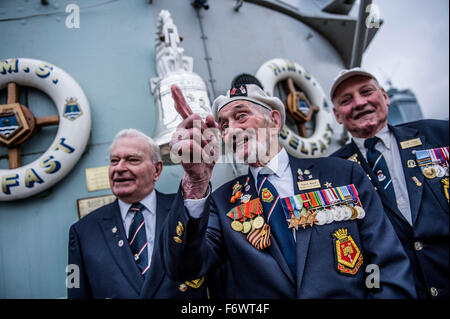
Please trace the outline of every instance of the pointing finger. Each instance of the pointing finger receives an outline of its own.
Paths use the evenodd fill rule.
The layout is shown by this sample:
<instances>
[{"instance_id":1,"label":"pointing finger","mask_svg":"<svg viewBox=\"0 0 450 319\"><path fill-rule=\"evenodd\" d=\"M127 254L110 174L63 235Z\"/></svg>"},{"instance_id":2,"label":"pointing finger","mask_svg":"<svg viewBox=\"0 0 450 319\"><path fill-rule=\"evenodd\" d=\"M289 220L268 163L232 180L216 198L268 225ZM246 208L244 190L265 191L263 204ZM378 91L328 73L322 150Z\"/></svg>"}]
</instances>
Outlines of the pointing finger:
<instances>
[{"instance_id":1,"label":"pointing finger","mask_svg":"<svg viewBox=\"0 0 450 319\"><path fill-rule=\"evenodd\" d=\"M180 89L177 85L173 85L172 84L171 89L172 96L174 100L174 105L177 112L181 115L183 119L185 119L190 116L189 115L193 114L193 113L191 109L187 103Z\"/></svg>"}]
</instances>

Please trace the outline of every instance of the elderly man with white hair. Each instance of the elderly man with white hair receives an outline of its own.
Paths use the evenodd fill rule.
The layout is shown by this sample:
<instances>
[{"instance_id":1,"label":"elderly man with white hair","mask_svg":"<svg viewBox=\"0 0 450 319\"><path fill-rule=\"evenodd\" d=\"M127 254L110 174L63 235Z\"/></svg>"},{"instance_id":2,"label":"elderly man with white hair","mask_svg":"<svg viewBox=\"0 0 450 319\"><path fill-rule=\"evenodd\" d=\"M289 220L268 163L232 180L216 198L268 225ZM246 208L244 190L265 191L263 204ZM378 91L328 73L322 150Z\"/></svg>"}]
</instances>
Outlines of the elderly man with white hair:
<instances>
[{"instance_id":1,"label":"elderly man with white hair","mask_svg":"<svg viewBox=\"0 0 450 319\"><path fill-rule=\"evenodd\" d=\"M226 264L229 282L223 297L230 298L404 298L416 297L409 261L383 209L382 204L365 173L356 163L334 158L297 159L291 156L278 144L278 135L285 121L285 108L279 99L268 95L255 84L239 83L231 88L226 95L217 97L213 105L213 115L202 121L198 115L192 114L179 89L173 87L172 92L177 110L184 118L172 138L171 145L174 154L180 155L185 172L173 207L162 235L163 261L169 276L175 279L187 276L201 276L214 266ZM209 146L219 143L209 131L218 127L226 146L235 153L237 159L249 164L248 174L235 178L211 193L208 183L214 166L214 156L218 148ZM199 201L203 206L194 211L182 204L186 199ZM193 156L182 156L183 153L202 151L201 162L188 161ZM186 230L182 236L177 236L176 228L180 223Z\"/></svg>"},{"instance_id":2,"label":"elderly man with white hair","mask_svg":"<svg viewBox=\"0 0 450 319\"><path fill-rule=\"evenodd\" d=\"M170 210L175 194L164 194L157 191L154 186L161 174L163 167L159 148L150 137L134 129L125 129L116 134L110 149L109 177L112 193L116 196L117 200L90 213L71 226L69 233L69 264L77 266L79 270L79 285L74 285L68 288L68 298L134 298L164 298L199 298L206 297L206 285L203 278L186 278L176 281L172 280L166 275L161 260L161 253L159 247L159 235ZM179 229L180 234L185 230Z\"/></svg>"}]
</instances>

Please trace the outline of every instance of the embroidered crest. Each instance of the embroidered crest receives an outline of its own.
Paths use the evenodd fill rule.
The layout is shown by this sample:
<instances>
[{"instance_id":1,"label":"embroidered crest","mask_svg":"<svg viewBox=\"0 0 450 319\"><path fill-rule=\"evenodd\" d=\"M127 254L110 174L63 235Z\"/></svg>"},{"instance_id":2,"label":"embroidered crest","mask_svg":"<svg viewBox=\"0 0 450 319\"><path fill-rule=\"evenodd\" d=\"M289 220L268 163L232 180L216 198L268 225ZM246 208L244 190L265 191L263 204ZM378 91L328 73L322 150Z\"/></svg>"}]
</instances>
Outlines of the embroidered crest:
<instances>
[{"instance_id":1,"label":"embroidered crest","mask_svg":"<svg viewBox=\"0 0 450 319\"><path fill-rule=\"evenodd\" d=\"M363 262L363 257L358 247L351 236L347 234L348 230L346 228L342 228L335 231L333 235L336 239L334 241L336 251L337 269L340 273L351 275L355 275L358 271Z\"/></svg>"}]
</instances>

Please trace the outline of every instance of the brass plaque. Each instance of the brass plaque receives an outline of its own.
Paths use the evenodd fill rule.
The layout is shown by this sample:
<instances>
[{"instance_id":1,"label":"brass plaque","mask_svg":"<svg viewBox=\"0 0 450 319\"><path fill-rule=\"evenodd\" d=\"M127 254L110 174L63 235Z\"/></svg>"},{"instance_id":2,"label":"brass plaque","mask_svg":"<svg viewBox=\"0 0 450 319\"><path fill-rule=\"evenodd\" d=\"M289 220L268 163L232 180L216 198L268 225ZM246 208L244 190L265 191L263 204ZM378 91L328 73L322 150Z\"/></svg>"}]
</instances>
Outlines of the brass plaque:
<instances>
[{"instance_id":1,"label":"brass plaque","mask_svg":"<svg viewBox=\"0 0 450 319\"><path fill-rule=\"evenodd\" d=\"M400 143L402 149L405 149L417 146L422 145L420 138L416 138L414 139L413 139L401 142Z\"/></svg>"},{"instance_id":2,"label":"brass plaque","mask_svg":"<svg viewBox=\"0 0 450 319\"><path fill-rule=\"evenodd\" d=\"M107 189L110 189L109 179L108 174L108 170L109 166L100 166L102 167L88 168L86 170L86 178L87 188L89 192Z\"/></svg>"},{"instance_id":3,"label":"brass plaque","mask_svg":"<svg viewBox=\"0 0 450 319\"><path fill-rule=\"evenodd\" d=\"M299 190L306 190L310 189L319 188L321 187L320 182L318 179L315 179L311 180L298 182L298 186Z\"/></svg>"},{"instance_id":4,"label":"brass plaque","mask_svg":"<svg viewBox=\"0 0 450 319\"><path fill-rule=\"evenodd\" d=\"M77 200L78 213L79 219L83 218L85 216L96 209L108 204L114 201L116 198L115 196L111 194L112 195L106 195L87 198L82 198Z\"/></svg>"}]
</instances>

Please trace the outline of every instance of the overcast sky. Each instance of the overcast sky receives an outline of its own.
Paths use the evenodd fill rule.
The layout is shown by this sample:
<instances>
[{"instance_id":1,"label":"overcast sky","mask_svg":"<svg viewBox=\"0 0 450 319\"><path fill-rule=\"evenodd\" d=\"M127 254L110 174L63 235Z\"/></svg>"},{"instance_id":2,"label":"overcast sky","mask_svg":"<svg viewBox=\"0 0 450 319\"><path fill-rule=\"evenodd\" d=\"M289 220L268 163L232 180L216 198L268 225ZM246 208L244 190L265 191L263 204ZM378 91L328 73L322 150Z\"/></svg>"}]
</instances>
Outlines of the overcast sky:
<instances>
[{"instance_id":1,"label":"overcast sky","mask_svg":"<svg viewBox=\"0 0 450 319\"><path fill-rule=\"evenodd\" d=\"M372 0L378 6L381 18L384 22L363 56L362 67L375 74L382 85L386 86L386 81L389 77L394 87L401 89L409 88L414 92L420 104L425 118L444 119L449 119L449 0ZM358 2L355 7L359 6Z\"/></svg>"}]
</instances>

